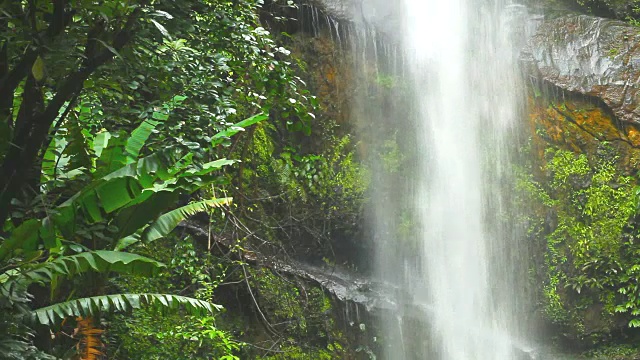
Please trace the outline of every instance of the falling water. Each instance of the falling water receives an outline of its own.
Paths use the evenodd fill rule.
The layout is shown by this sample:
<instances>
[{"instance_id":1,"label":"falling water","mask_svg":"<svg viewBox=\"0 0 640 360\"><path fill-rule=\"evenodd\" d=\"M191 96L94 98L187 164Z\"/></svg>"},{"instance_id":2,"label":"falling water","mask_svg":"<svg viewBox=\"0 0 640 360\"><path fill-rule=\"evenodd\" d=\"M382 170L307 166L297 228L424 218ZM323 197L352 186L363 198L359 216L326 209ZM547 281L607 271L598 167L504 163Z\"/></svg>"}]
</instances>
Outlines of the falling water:
<instances>
[{"instance_id":1,"label":"falling water","mask_svg":"<svg viewBox=\"0 0 640 360\"><path fill-rule=\"evenodd\" d=\"M394 94L394 100L405 102L410 109L404 132L396 135L396 140L410 145L407 163L413 168L399 176L375 168L378 205L373 221L377 246L377 270L388 281L400 284L404 294L398 296L398 315L403 319L399 325L386 325L388 329L385 359L509 360L521 357L526 337L521 325L526 302L520 290L525 286L520 275L526 272L526 259L517 233L509 223L509 217L515 213L508 200L511 146L519 113L522 94L516 63L517 56L512 43L514 16L522 7L499 0L403 0L397 5L402 16L401 45L404 54L402 70L405 87ZM363 108L381 106L362 100ZM399 206L392 198L401 199ZM399 337L398 326L404 328Z\"/></svg>"}]
</instances>

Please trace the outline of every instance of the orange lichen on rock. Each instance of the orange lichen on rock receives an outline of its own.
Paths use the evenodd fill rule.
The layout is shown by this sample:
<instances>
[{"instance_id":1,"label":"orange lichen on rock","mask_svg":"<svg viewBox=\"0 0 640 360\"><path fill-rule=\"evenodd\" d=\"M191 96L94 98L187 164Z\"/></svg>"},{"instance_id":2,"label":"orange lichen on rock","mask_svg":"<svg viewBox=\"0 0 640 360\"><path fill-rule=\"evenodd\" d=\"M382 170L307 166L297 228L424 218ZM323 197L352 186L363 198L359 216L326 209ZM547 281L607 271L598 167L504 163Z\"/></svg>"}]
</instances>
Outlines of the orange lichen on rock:
<instances>
[{"instance_id":1,"label":"orange lichen on rock","mask_svg":"<svg viewBox=\"0 0 640 360\"><path fill-rule=\"evenodd\" d=\"M529 98L529 118L528 126L532 142L532 155L534 155L538 161L544 164L544 152L547 145L547 141L545 141L541 135L540 128L547 132L549 127L550 127L547 121L547 117L541 107L535 104L534 98Z\"/></svg>"},{"instance_id":2,"label":"orange lichen on rock","mask_svg":"<svg viewBox=\"0 0 640 360\"><path fill-rule=\"evenodd\" d=\"M349 94L353 82L352 77L351 65L340 52L339 44L335 43L329 36L310 37L304 34L298 34L290 47L293 53L300 59L304 60L303 76L309 90L316 95L324 116L330 118L339 124L347 124L349 109Z\"/></svg>"},{"instance_id":3,"label":"orange lichen on rock","mask_svg":"<svg viewBox=\"0 0 640 360\"><path fill-rule=\"evenodd\" d=\"M561 102L529 98L529 120L535 155L540 161L544 161L544 149L551 145L563 149L586 154L595 154L604 143L616 150L618 167L625 172L631 172L639 162L640 156L640 131L631 125L621 123L608 111L598 105L582 99L565 99Z\"/></svg>"},{"instance_id":4,"label":"orange lichen on rock","mask_svg":"<svg viewBox=\"0 0 640 360\"><path fill-rule=\"evenodd\" d=\"M640 146L640 132L637 128L633 127L630 127L627 132L627 136L630 142L636 146Z\"/></svg>"}]
</instances>

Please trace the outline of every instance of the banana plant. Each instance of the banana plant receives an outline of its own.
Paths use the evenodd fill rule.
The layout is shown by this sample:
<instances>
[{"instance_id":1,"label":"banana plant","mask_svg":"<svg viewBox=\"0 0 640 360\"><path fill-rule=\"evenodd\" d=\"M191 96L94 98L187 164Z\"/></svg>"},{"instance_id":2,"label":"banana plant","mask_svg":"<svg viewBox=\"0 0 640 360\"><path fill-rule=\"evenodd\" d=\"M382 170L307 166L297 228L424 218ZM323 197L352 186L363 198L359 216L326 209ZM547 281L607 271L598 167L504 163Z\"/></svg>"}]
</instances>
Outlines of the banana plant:
<instances>
[{"instance_id":1,"label":"banana plant","mask_svg":"<svg viewBox=\"0 0 640 360\"><path fill-rule=\"evenodd\" d=\"M144 276L152 276L166 266L150 258L125 252L100 250L67 256L62 256L52 260L38 263L33 262L0 273L0 324L4 326L0 333L0 353L9 358L34 358L48 359L47 355L38 352L29 342L31 334L28 326L41 325L53 327L67 318L82 318L97 317L103 312L128 311L148 307L166 311L181 309L190 315L201 316L221 310L220 306L206 301L170 294L111 294L70 300L31 310L27 305L31 301L27 291L30 285L36 283L43 286L55 284L60 277L72 277L91 271L104 274L115 273Z\"/></svg>"},{"instance_id":2,"label":"banana plant","mask_svg":"<svg viewBox=\"0 0 640 360\"><path fill-rule=\"evenodd\" d=\"M17 293L25 291L31 284L36 283L43 285L50 284L60 277L71 277L91 271L107 274L113 272L131 275L152 276L158 273L165 265L152 259L135 254L123 252L99 250L72 255L59 257L53 260L35 264L27 267L12 269L0 274L0 296L9 298L15 297ZM29 321L51 326L68 317L86 317L98 315L102 311L126 311L147 306L164 307L170 309L175 309L181 306L192 315L200 315L220 310L220 306L204 301L181 296L165 294L116 294L76 299L25 312L23 315L27 316Z\"/></svg>"},{"instance_id":3,"label":"banana plant","mask_svg":"<svg viewBox=\"0 0 640 360\"><path fill-rule=\"evenodd\" d=\"M45 218L28 220L12 231L11 236L0 244L0 261L7 260L15 249L30 253L42 247L47 250L61 248L63 239L74 240L79 229L88 224L104 222L117 229L113 244L103 244L102 248L121 249L139 239L152 241L167 235L183 220L195 213L230 204L231 198L210 199L190 204L163 214L168 209L175 205L181 196L190 194L215 182L218 178L213 172L237 162L236 160L220 159L202 164L195 163L193 153L174 148L162 149L144 157L139 156L144 143L159 122L146 121L126 140L106 132L99 133L93 140L93 152L96 157L95 165L88 170L92 180L79 191L51 210ZM213 137L213 145L217 144L247 126L266 119L266 115L260 114L239 123L221 135ZM79 171L75 169L66 169L66 173Z\"/></svg>"},{"instance_id":4,"label":"banana plant","mask_svg":"<svg viewBox=\"0 0 640 360\"><path fill-rule=\"evenodd\" d=\"M30 285L37 284L54 289L62 279L75 277L88 271L103 274L118 273L151 277L165 266L152 259L123 251L132 244L140 241L151 242L166 236L182 221L198 212L206 211L231 204L231 198L207 199L173 208L181 196L188 195L217 181L218 177L215 172L237 161L220 159L202 164L196 163L193 152L177 148L164 148L141 156L146 141L166 116L160 113L145 121L128 136L103 131L88 139L80 134L74 134L76 142L86 140L84 154L90 154L88 159L76 161L64 150L68 143L53 141L47 152L42 168L43 192L51 191L57 186L56 179L72 179L82 177L87 180L85 185L74 194L58 201L58 205L47 210L43 218L27 220L9 231L9 237L0 240L0 323L8 332L0 331L0 352L22 354L33 352L28 325L39 324L51 327L70 317L96 317L100 312L127 311L147 307L155 307L170 310L181 309L196 316L217 311L220 307L209 302L170 294L111 294L68 300L37 309L30 308L31 296L28 292ZM110 239L84 245L79 235L88 225L102 223L112 229ZM212 138L212 146L216 146L245 127L266 119L266 115L260 114L243 121ZM47 358L41 354L32 358Z\"/></svg>"}]
</instances>

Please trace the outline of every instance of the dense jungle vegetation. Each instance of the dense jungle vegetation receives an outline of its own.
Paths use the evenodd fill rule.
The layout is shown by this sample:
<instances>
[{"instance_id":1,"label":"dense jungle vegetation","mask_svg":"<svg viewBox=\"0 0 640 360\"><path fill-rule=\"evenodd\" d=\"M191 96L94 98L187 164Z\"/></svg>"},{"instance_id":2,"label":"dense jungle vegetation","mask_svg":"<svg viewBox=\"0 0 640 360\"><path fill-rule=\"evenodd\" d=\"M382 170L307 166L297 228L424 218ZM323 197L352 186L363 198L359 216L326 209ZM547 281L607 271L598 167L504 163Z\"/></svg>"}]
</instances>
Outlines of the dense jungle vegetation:
<instances>
[{"instance_id":1,"label":"dense jungle vegetation","mask_svg":"<svg viewBox=\"0 0 640 360\"><path fill-rule=\"evenodd\" d=\"M371 175L359 157L373 158L378 177L407 178L416 156L404 134L414 131L391 113L409 117L407 102L402 79L365 67L361 80L332 61L339 43L297 34L300 25L298 2L283 0L0 0L0 359L298 359L373 358L372 350L352 338L374 338L371 324L352 324L352 335L338 323L333 299L317 285L278 272L270 261L277 258L302 259L310 263L345 263L354 251L367 262L363 249L347 248L365 237L360 232ZM524 136L513 199L527 211L509 220L523 226L534 257L530 274L536 308L528 320L543 322L559 343L606 358L638 356L640 317L640 192L637 170L640 165L640 146L600 105L570 94L542 94L544 89L530 89L530 132ZM530 0L531 5L544 5L550 13L581 12L623 19L638 25L640 2L636 0ZM354 124L384 140L381 144L362 146L348 134L343 101L350 86L356 86L373 103L381 103L383 110L360 103L367 124ZM379 200L401 212L385 220L408 257L416 251L415 220L393 188L385 188Z\"/></svg>"},{"instance_id":2,"label":"dense jungle vegetation","mask_svg":"<svg viewBox=\"0 0 640 360\"><path fill-rule=\"evenodd\" d=\"M277 15L295 7L292 1L148 0L95 1L91 0L3 0L0 11L0 359L228 359L251 358L279 359L302 351L295 339L310 338L305 353L320 358L335 358L342 350L342 335L330 320L331 302L321 289L310 289L265 269L247 267L258 255L288 255L297 243L316 260L332 256L331 235L354 228L366 187L366 170L355 161L350 138L338 132L332 119L314 122L319 101L305 89L304 62L293 57L283 45L290 40L263 27L291 20ZM218 301L248 304L256 324L218 305ZM242 341L246 337L263 339L257 344ZM291 297L302 292L306 301Z\"/></svg>"}]
</instances>

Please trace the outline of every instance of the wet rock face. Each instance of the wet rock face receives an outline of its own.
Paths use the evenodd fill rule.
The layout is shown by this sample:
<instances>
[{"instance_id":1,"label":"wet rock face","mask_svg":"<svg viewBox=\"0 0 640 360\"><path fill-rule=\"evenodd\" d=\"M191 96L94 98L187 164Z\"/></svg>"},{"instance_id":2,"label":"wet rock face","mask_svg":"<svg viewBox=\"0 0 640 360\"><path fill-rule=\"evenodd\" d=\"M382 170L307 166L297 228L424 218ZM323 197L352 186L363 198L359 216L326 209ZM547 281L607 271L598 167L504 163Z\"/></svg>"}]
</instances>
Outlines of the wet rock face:
<instances>
[{"instance_id":1,"label":"wet rock face","mask_svg":"<svg viewBox=\"0 0 640 360\"><path fill-rule=\"evenodd\" d=\"M324 10L327 14L336 19L348 22L352 22L360 25L360 27L369 27L374 28L378 31L391 39L398 40L396 37L400 32L402 28L400 7L395 2L387 0L310 0Z\"/></svg>"},{"instance_id":2,"label":"wet rock face","mask_svg":"<svg viewBox=\"0 0 640 360\"><path fill-rule=\"evenodd\" d=\"M523 61L532 73L562 89L599 98L611 109L619 120L640 125L640 29L619 21L581 15L569 15L549 21L540 26L536 35L531 38L522 56Z\"/></svg>"},{"instance_id":3,"label":"wet rock face","mask_svg":"<svg viewBox=\"0 0 640 360\"><path fill-rule=\"evenodd\" d=\"M640 15L636 9L640 4L640 0L519 0L520 3L523 3L530 7L543 10L545 14L551 15L563 13L580 13L589 14L602 17L619 19L636 18Z\"/></svg>"},{"instance_id":4,"label":"wet rock face","mask_svg":"<svg viewBox=\"0 0 640 360\"><path fill-rule=\"evenodd\" d=\"M335 0L315 0L311 2L321 7L329 14L333 17L340 20L345 20L349 21L355 18L355 15L358 11L357 1Z\"/></svg>"}]
</instances>

